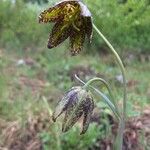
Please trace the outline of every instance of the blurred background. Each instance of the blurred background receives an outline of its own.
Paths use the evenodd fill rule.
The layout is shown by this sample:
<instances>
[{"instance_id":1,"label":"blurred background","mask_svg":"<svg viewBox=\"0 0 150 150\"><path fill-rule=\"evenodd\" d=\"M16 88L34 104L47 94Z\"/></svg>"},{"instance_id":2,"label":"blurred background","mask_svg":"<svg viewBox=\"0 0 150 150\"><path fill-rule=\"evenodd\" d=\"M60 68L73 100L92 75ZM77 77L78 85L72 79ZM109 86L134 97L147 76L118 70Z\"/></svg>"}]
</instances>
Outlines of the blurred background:
<instances>
[{"instance_id":1,"label":"blurred background","mask_svg":"<svg viewBox=\"0 0 150 150\"><path fill-rule=\"evenodd\" d=\"M111 112L107 108L107 107L99 97L95 96L96 105L89 129L85 135L81 136L79 134L81 120L67 133L61 133L61 118L57 123L53 123L49 114L55 107L58 102L66 91L73 86L81 84L73 77L76 73L82 80L86 81L95 76L104 78L111 84L116 101L121 107L122 101L122 77L119 69L109 49L102 39L98 37L97 33L93 30L93 38L91 44L86 43L82 52L77 56L71 57L69 51L69 40L55 48L51 49L47 49L47 40L53 24L38 24L38 17L40 12L52 6L59 1L53 0L0 0L0 150L42 150L94 150L101 149L99 150L111 149L116 129L116 123ZM124 144L127 150L150 150L150 122L148 118L150 117L150 0L94 0L84 0L93 15L93 21L112 44L120 55L126 68L128 99L127 104L128 120ZM98 86L105 94L108 94L106 89L100 84L94 86ZM43 103L45 99L49 104Z\"/></svg>"}]
</instances>

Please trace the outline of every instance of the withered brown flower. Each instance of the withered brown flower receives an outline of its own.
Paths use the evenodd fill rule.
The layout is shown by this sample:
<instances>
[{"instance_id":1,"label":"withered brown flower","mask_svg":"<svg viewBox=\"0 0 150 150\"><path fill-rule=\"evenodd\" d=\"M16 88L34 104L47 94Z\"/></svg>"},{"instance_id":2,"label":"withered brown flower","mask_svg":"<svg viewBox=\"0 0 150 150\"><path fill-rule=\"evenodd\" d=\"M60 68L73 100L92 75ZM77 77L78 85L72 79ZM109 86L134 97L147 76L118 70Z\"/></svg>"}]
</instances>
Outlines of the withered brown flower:
<instances>
[{"instance_id":1,"label":"withered brown flower","mask_svg":"<svg viewBox=\"0 0 150 150\"><path fill-rule=\"evenodd\" d=\"M87 91L81 87L80 87L76 86L78 87L73 87L70 91L69 90L58 104L52 116L53 121L57 121L55 120L64 112L65 112L65 116L63 121L62 130L64 132L68 131L69 129L73 127L73 126L78 120L82 115L83 117L83 125L82 130L80 134L84 134L87 130L90 123L90 119L93 112L94 106L94 102L90 92Z\"/></svg>"},{"instance_id":2,"label":"withered brown flower","mask_svg":"<svg viewBox=\"0 0 150 150\"><path fill-rule=\"evenodd\" d=\"M52 7L42 12L39 17L39 21L40 23L43 22L43 23L54 22L55 24L49 37L48 43L47 47L51 49L51 48L55 47L61 43L69 37L70 41L71 53L73 55L75 55L79 53L83 47L84 42L86 37L88 38L89 42L91 41L92 33L92 23L91 14L87 7L79 0L63 0Z\"/></svg>"}]
</instances>

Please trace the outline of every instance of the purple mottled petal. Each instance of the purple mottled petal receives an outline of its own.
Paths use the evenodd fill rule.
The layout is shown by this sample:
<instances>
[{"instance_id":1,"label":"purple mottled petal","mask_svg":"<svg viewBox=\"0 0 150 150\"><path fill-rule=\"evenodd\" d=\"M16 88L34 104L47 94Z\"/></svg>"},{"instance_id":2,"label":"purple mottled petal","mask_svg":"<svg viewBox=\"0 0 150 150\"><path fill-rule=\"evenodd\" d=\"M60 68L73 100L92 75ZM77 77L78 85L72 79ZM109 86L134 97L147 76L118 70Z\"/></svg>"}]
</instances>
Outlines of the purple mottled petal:
<instances>
[{"instance_id":1,"label":"purple mottled petal","mask_svg":"<svg viewBox=\"0 0 150 150\"><path fill-rule=\"evenodd\" d=\"M84 114L83 125L82 130L80 134L84 134L87 130L89 126L92 113L93 113L94 106L94 102L92 98L87 98L85 103L84 104Z\"/></svg>"},{"instance_id":2,"label":"purple mottled petal","mask_svg":"<svg viewBox=\"0 0 150 150\"><path fill-rule=\"evenodd\" d=\"M65 132L66 132L71 128L74 126L74 125L82 115L84 115L83 126L81 133L82 134L84 134L88 128L90 121L91 115L93 111L94 107L94 103L92 98L90 94L91 93L88 93L85 89L81 89L79 93L78 91L78 97L77 95L78 100L76 100L74 104L70 105L72 106L67 108L66 112L63 125L62 127L62 131Z\"/></svg>"},{"instance_id":3,"label":"purple mottled petal","mask_svg":"<svg viewBox=\"0 0 150 150\"><path fill-rule=\"evenodd\" d=\"M74 108L75 105L74 103L74 105L70 105L67 109L65 113L65 114L62 126L62 130L64 133L66 123L71 113L75 107Z\"/></svg>"},{"instance_id":4,"label":"purple mottled petal","mask_svg":"<svg viewBox=\"0 0 150 150\"><path fill-rule=\"evenodd\" d=\"M70 99L73 99L71 100L70 101L67 105L67 107L65 115L62 126L62 131L65 131L65 126L67 122L67 121L72 113L76 108L77 105L79 101L78 93L82 92L83 91L81 87L74 87L74 91L75 89L77 94L74 96L76 96L75 98L72 94L70 97Z\"/></svg>"},{"instance_id":5,"label":"purple mottled petal","mask_svg":"<svg viewBox=\"0 0 150 150\"><path fill-rule=\"evenodd\" d=\"M81 105L80 106L76 106L72 108L70 113L67 117L64 124L63 125L63 129L62 130L63 132L67 132L71 127L72 129L72 127L78 120L82 115L83 113L83 109Z\"/></svg>"},{"instance_id":6,"label":"purple mottled petal","mask_svg":"<svg viewBox=\"0 0 150 150\"><path fill-rule=\"evenodd\" d=\"M79 89L77 88L73 88L69 91L68 91L58 104L55 109L55 110L52 116L53 121L55 122L58 117L65 111L66 111L70 104L71 105L76 99L77 93Z\"/></svg>"},{"instance_id":7,"label":"purple mottled petal","mask_svg":"<svg viewBox=\"0 0 150 150\"><path fill-rule=\"evenodd\" d=\"M58 104L55 109L55 110L52 115L52 120L55 122L58 117L64 112L66 104L68 103L68 98L67 100L65 96Z\"/></svg>"},{"instance_id":8,"label":"purple mottled petal","mask_svg":"<svg viewBox=\"0 0 150 150\"><path fill-rule=\"evenodd\" d=\"M69 130L78 120L82 115L83 113L83 107L85 102L84 99L85 99L87 95L87 91L83 89L81 89L79 93L78 91L77 97L77 101L76 99L75 103L72 103L71 107L68 108L66 112L65 119L65 123L63 123L63 132L65 132Z\"/></svg>"}]
</instances>

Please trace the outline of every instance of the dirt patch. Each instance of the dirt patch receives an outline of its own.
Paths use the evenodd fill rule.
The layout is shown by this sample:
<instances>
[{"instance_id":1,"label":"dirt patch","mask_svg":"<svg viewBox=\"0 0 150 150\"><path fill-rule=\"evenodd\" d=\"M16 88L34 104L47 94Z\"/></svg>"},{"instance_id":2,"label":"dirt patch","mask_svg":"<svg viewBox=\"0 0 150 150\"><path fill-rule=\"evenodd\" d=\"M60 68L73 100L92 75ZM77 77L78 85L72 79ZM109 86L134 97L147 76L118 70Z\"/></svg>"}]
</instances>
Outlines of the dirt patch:
<instances>
[{"instance_id":1,"label":"dirt patch","mask_svg":"<svg viewBox=\"0 0 150 150\"><path fill-rule=\"evenodd\" d=\"M126 127L124 133L123 150L149 150L145 147L150 148L150 108L146 108L142 115L134 118L129 118L129 119L126 123ZM114 139L116 135L118 127L118 125L115 121L111 121L114 119L110 116L111 115L107 116L108 120L112 127L112 135L109 137L105 139L98 139L97 141L90 150L99 150L97 149L104 150L112 150L113 148ZM101 124L102 123L97 121L100 116L99 117L93 121L99 122L97 123Z\"/></svg>"},{"instance_id":2,"label":"dirt patch","mask_svg":"<svg viewBox=\"0 0 150 150\"><path fill-rule=\"evenodd\" d=\"M50 122L49 118L47 114L42 114L42 113L36 116L29 117L26 123L25 122L25 126L21 126L21 124L19 121L11 122L5 128L2 133L2 143L0 146L0 150L2 149L3 150L7 149L8 150L42 150L43 148L42 142L39 136L39 133L44 131L48 131Z\"/></svg>"},{"instance_id":3,"label":"dirt patch","mask_svg":"<svg viewBox=\"0 0 150 150\"><path fill-rule=\"evenodd\" d=\"M33 117L30 116L27 120L24 126L22 127L20 122L17 121L8 123L8 121L5 125L7 126L4 127L4 123L2 124L3 130L2 135L3 139L3 143L0 146L0 150L6 150L4 149L11 150L41 150L43 149L43 145L42 141L39 136L39 133L44 131L48 132L50 131L51 121L48 114L44 113L40 113L40 114L32 116ZM150 110L149 108L145 109L145 110L142 115L134 118L130 118L126 123L126 128L124 132L124 143L123 150L145 150L144 146L149 146L150 148L149 142L150 144ZM113 117L109 114L107 117L110 125L112 126L111 135L109 136L106 135L107 138L99 139L97 139L96 143L88 150L112 150L112 148L114 141L113 141L115 137L118 127L117 123L114 121ZM96 113L94 113L94 114L91 121L97 122L98 124L102 124L101 119L105 116L100 115L96 115Z\"/></svg>"}]
</instances>

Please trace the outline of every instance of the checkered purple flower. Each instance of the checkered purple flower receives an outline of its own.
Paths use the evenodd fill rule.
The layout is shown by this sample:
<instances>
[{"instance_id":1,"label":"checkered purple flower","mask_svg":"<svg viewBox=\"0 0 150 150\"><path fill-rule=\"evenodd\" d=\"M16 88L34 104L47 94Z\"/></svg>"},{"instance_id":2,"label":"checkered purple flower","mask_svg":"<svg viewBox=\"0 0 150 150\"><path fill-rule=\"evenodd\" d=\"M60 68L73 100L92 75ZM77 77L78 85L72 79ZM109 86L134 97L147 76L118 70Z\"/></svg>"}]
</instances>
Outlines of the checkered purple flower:
<instances>
[{"instance_id":1,"label":"checkered purple flower","mask_svg":"<svg viewBox=\"0 0 150 150\"><path fill-rule=\"evenodd\" d=\"M74 87L69 91L68 91L62 99L57 105L52 117L53 121L57 121L56 120L64 111L65 113L65 115L62 126L62 131L65 132L69 130L69 129L73 127L73 126L78 120L82 115L83 117L83 125L82 129L81 134L84 134L87 130L90 123L90 119L93 112L94 106L94 102L90 92L87 91L81 87L76 86L78 87Z\"/></svg>"}]
</instances>

